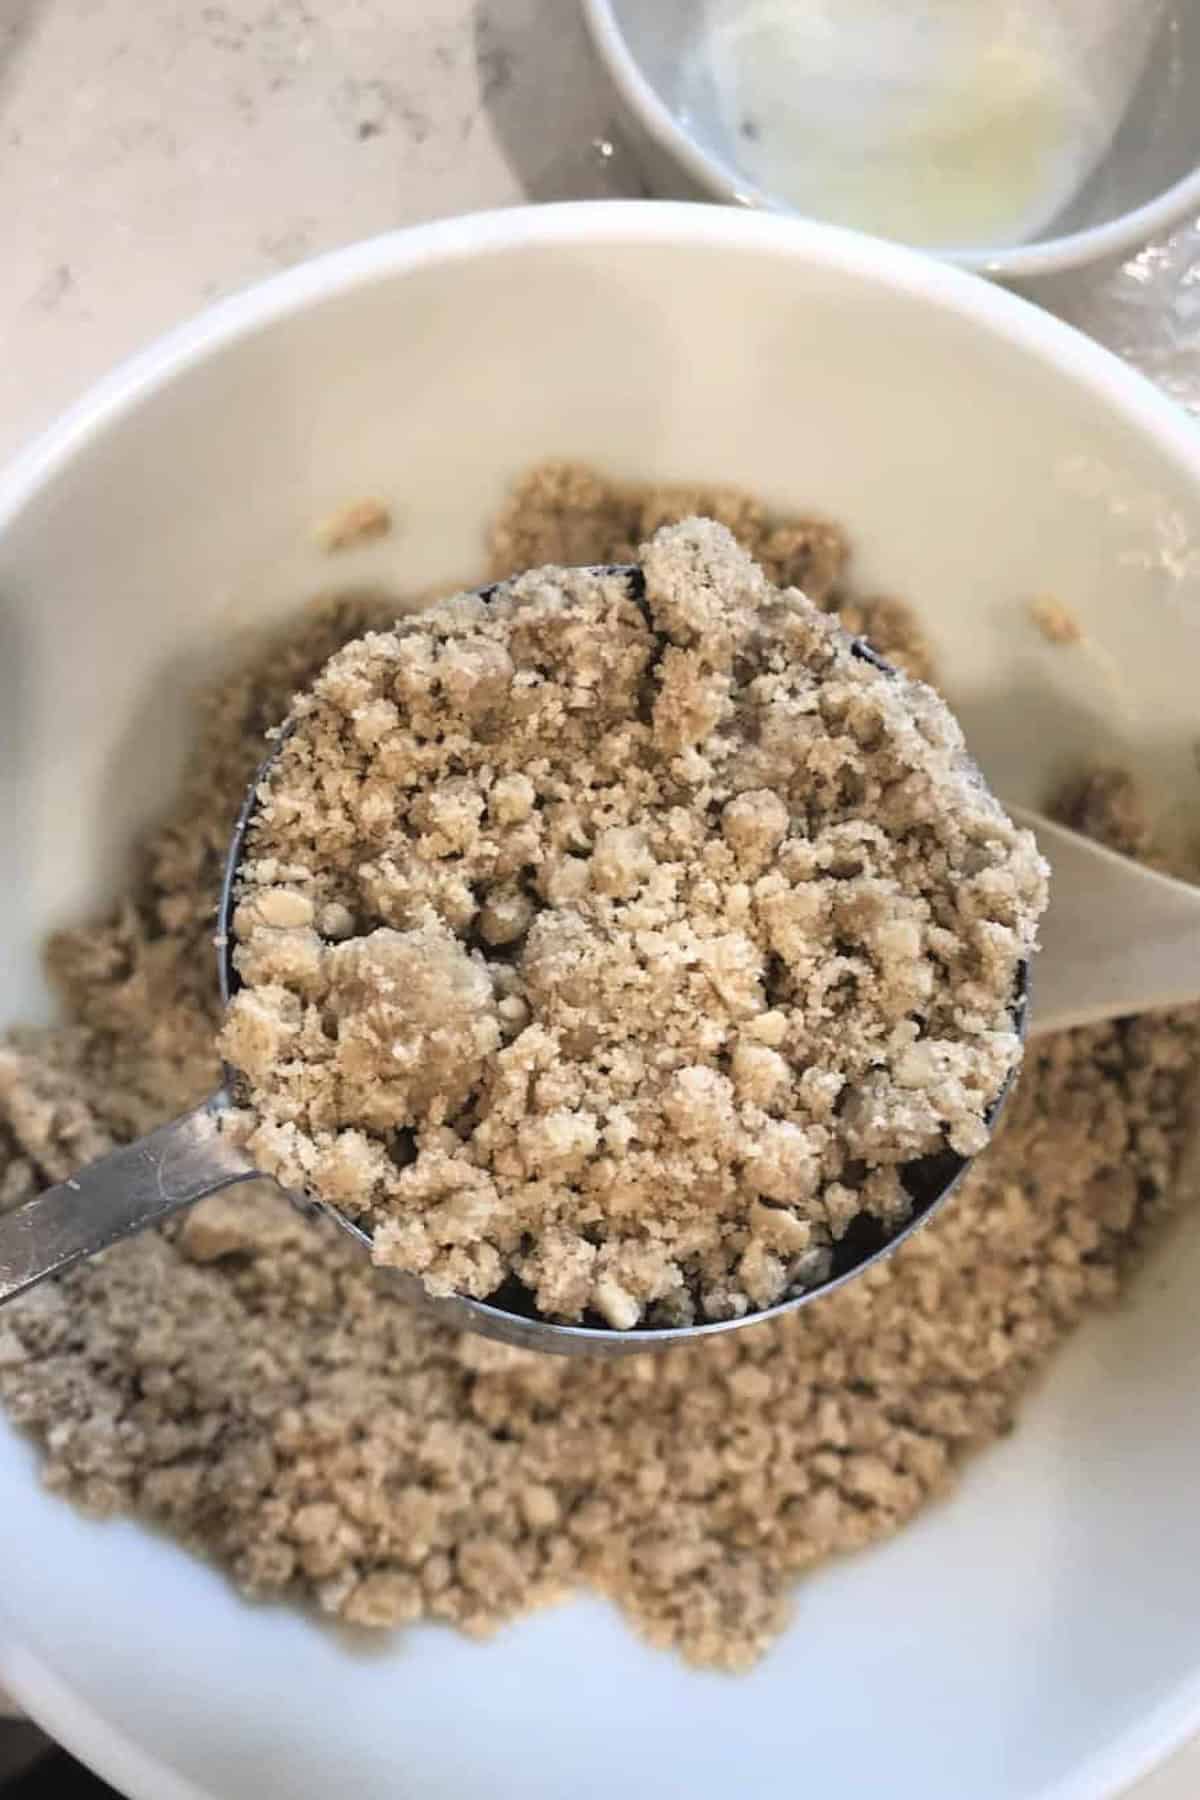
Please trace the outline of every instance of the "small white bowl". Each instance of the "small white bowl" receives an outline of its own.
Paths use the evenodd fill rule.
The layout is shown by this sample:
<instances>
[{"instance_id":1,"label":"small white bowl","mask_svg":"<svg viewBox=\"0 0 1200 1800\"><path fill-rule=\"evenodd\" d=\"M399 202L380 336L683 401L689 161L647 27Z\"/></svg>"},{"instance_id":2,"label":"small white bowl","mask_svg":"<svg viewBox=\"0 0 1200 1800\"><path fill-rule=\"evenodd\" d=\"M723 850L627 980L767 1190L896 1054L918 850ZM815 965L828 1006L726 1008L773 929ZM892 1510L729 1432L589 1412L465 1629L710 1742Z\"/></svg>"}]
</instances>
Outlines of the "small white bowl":
<instances>
[{"instance_id":1,"label":"small white bowl","mask_svg":"<svg viewBox=\"0 0 1200 1800\"><path fill-rule=\"evenodd\" d=\"M1046 275L1131 251L1200 206L1200 7L1191 0L1168 0L1165 17L1115 138L1083 188L1040 237L1012 246L938 250L942 260L1001 279ZM638 133L647 174L657 191L680 196L682 177L703 195L755 209L793 213L797 210L756 183L740 162L738 144L702 83L684 96L681 75L696 56L706 10L702 0L581 0L594 42Z\"/></svg>"}]
</instances>

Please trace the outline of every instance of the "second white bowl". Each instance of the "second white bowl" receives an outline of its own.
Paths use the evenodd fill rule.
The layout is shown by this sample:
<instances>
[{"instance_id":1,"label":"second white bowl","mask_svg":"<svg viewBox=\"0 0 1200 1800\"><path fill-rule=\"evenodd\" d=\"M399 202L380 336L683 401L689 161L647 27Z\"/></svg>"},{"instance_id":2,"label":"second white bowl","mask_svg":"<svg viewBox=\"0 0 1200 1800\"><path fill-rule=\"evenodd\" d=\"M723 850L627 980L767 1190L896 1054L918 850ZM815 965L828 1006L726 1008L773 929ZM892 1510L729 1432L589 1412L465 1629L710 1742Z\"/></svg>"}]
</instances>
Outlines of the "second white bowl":
<instances>
[{"instance_id":1,"label":"second white bowl","mask_svg":"<svg viewBox=\"0 0 1200 1800\"><path fill-rule=\"evenodd\" d=\"M1200 206L1200 9L1189 0L1165 0L1162 22L1154 34L1144 66L1132 44L1124 52L1141 71L1126 109L1109 97L1120 127L1081 188L1030 241L1017 244L969 244L936 252L951 263L1000 278L1028 277L1059 271L1132 250ZM593 40L638 133L640 155L657 190L679 195L681 179L689 190L752 208L784 212L797 210L764 183L756 152L730 121L706 70L713 12L712 0L581 0ZM1100 33L1092 50L1100 80L1118 54ZM846 224L831 193L827 203L805 207L812 216ZM1136 5L1125 15L1109 0L1109 12L1136 34L1139 22ZM1086 26L1096 10L1085 5L1074 27Z\"/></svg>"}]
</instances>

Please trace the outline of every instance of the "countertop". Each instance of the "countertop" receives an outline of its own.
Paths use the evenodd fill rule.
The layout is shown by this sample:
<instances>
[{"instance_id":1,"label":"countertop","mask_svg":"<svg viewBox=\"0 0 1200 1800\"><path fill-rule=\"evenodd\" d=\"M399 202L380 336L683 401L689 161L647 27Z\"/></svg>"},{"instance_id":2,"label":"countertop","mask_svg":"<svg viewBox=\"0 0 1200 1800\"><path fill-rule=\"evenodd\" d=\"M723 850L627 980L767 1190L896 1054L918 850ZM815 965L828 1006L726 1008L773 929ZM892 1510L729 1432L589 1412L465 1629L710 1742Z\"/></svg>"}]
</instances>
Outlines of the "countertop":
<instances>
[{"instance_id":1,"label":"countertop","mask_svg":"<svg viewBox=\"0 0 1200 1800\"><path fill-rule=\"evenodd\" d=\"M208 302L315 253L421 219L519 202L639 194L641 177L615 122L612 98L592 61L572 0L94 0L0 0L0 460L116 361ZM1030 291L1085 326L1103 313L1112 270ZM1135 1789L1135 1800L1194 1800L1200 1789L1199 1742Z\"/></svg>"}]
</instances>

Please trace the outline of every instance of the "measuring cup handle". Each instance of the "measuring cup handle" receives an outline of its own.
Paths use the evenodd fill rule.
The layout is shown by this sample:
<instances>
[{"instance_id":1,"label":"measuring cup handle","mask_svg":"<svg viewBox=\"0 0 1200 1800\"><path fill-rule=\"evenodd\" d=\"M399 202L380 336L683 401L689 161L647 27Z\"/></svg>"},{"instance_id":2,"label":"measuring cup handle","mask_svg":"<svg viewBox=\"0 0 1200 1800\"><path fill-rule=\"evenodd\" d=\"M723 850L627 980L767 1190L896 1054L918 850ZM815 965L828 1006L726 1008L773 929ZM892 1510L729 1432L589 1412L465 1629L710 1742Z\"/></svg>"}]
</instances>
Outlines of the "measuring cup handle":
<instances>
[{"instance_id":1,"label":"measuring cup handle","mask_svg":"<svg viewBox=\"0 0 1200 1800\"><path fill-rule=\"evenodd\" d=\"M0 1217L0 1305L45 1279L156 1223L206 1195L256 1176L244 1154L219 1131L218 1116L229 1104L225 1092L218 1092L197 1108L80 1170L74 1177Z\"/></svg>"}]
</instances>

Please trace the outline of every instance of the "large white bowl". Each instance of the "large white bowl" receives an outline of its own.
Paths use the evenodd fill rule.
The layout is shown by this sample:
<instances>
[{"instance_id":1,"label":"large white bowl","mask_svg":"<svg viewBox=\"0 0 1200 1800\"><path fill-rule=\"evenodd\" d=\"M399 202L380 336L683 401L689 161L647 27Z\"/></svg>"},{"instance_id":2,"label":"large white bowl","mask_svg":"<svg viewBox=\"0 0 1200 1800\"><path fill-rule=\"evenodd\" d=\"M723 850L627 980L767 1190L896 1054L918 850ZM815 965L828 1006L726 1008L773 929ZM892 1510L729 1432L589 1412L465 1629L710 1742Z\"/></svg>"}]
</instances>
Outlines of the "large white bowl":
<instances>
[{"instance_id":1,"label":"large white bowl","mask_svg":"<svg viewBox=\"0 0 1200 1800\"><path fill-rule=\"evenodd\" d=\"M518 469L547 454L587 457L627 476L719 477L851 523L863 582L890 586L924 606L947 684L993 777L1017 799L1037 800L1051 771L1096 748L1136 761L1157 785L1164 815L1197 785L1191 757L1200 651L1200 439L1170 405L1097 348L1002 293L907 253L818 228L724 210L611 204L510 212L390 236L309 264L208 313L115 374L0 481L0 938L6 1015L44 1005L35 959L39 934L112 892L133 831L168 794L186 733L185 685L231 626L283 609L331 574L309 548L312 521L346 499L380 491L396 505L399 537L344 564L348 580L382 575L407 588L477 570L483 524ZM28 1446L0 1429L0 1678L74 1751L140 1800L385 1796L390 1800L606 1800L615 1793L792 1800L797 1791L878 1800L1089 1800L1109 1794L1200 1723L1200 1235L1191 1222L1144 1275L1129 1306L1078 1335L1010 1440L978 1461L958 1494L888 1546L815 1576L802 1587L791 1632L753 1675L737 1680L693 1673L639 1645L604 1605L587 1599L526 1622L481 1649L445 1631L417 1630L367 1655L283 1606L246 1606L215 1572L136 1524L90 1524L39 1491ZM1080 614L1101 654L1083 659L1050 649L1024 622L1027 598L1048 590Z\"/></svg>"}]
</instances>

